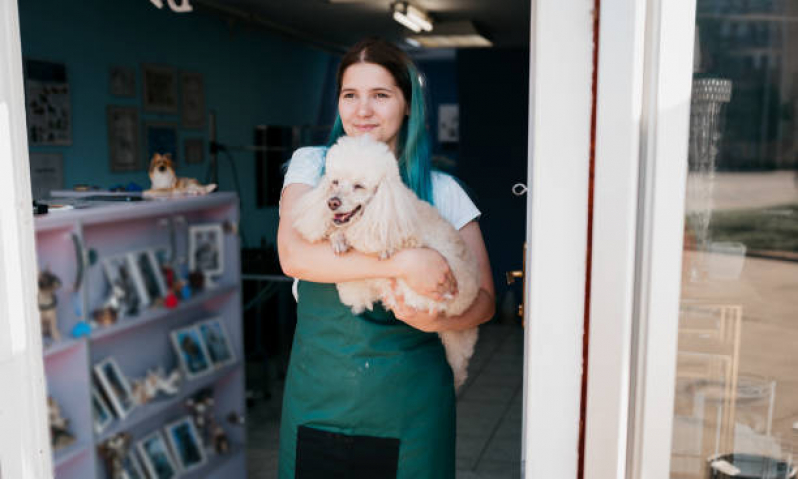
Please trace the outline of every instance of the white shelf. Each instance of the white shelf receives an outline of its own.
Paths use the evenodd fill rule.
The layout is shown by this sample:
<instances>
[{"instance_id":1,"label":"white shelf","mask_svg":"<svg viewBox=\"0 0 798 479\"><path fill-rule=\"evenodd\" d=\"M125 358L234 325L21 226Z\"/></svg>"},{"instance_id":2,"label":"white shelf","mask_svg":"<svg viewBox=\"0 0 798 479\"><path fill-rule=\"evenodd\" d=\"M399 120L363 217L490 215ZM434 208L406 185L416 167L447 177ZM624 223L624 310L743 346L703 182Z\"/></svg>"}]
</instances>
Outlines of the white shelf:
<instances>
[{"instance_id":1,"label":"white shelf","mask_svg":"<svg viewBox=\"0 0 798 479\"><path fill-rule=\"evenodd\" d=\"M46 360L48 360L58 354L69 350L79 345L85 338L67 338L59 341L53 342L48 346L44 348L44 356Z\"/></svg>"},{"instance_id":2,"label":"white shelf","mask_svg":"<svg viewBox=\"0 0 798 479\"><path fill-rule=\"evenodd\" d=\"M89 451L91 444L87 442L76 442L76 443L58 450L54 454L54 466L56 469L68 463Z\"/></svg>"}]
</instances>

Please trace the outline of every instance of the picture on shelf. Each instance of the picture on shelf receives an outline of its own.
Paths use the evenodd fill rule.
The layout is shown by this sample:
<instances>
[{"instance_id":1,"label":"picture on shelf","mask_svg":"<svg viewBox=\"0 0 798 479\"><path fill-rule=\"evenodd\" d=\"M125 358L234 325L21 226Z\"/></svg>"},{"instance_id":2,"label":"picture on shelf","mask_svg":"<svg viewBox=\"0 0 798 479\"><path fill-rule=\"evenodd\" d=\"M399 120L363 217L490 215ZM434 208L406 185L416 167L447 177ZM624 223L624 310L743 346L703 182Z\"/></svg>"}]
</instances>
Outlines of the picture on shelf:
<instances>
[{"instance_id":1,"label":"picture on shelf","mask_svg":"<svg viewBox=\"0 0 798 479\"><path fill-rule=\"evenodd\" d=\"M188 472L200 467L206 462L206 458L202 441L190 416L186 416L178 421L168 424L165 428L167 439L171 446L180 467L183 472Z\"/></svg>"},{"instance_id":2,"label":"picture on shelf","mask_svg":"<svg viewBox=\"0 0 798 479\"><path fill-rule=\"evenodd\" d=\"M134 401L129 383L113 357L109 357L94 365L94 371L110 403L113 410L118 418L125 419L136 405Z\"/></svg>"},{"instance_id":3,"label":"picture on shelf","mask_svg":"<svg viewBox=\"0 0 798 479\"><path fill-rule=\"evenodd\" d=\"M95 386L92 386L92 406L95 430L98 435L103 432L113 419L113 416L107 405L105 400Z\"/></svg>"},{"instance_id":4,"label":"picture on shelf","mask_svg":"<svg viewBox=\"0 0 798 479\"><path fill-rule=\"evenodd\" d=\"M142 297L145 292L136 272L135 264L128 255L124 254L103 259L103 266L108 283L107 306L117 309L120 317L138 314L144 302Z\"/></svg>"},{"instance_id":5,"label":"picture on shelf","mask_svg":"<svg viewBox=\"0 0 798 479\"><path fill-rule=\"evenodd\" d=\"M149 304L159 304L162 299L167 295L168 291L154 250L143 250L132 254L133 260L137 268L137 272L142 281L146 295L147 295Z\"/></svg>"},{"instance_id":6,"label":"picture on shelf","mask_svg":"<svg viewBox=\"0 0 798 479\"><path fill-rule=\"evenodd\" d=\"M224 270L223 245L223 233L222 224L215 224L189 225L189 269L191 272L196 271L201 271L208 277L222 274Z\"/></svg>"},{"instance_id":7,"label":"picture on shelf","mask_svg":"<svg viewBox=\"0 0 798 479\"><path fill-rule=\"evenodd\" d=\"M235 362L235 356L232 349L224 326L219 317L202 322L197 326L200 332L212 362L217 367L221 367L231 363Z\"/></svg>"},{"instance_id":8,"label":"picture on shelf","mask_svg":"<svg viewBox=\"0 0 798 479\"><path fill-rule=\"evenodd\" d=\"M192 326L176 330L171 333L172 343L186 378L190 380L208 373L212 371L211 363L200 333L196 326Z\"/></svg>"},{"instance_id":9,"label":"picture on shelf","mask_svg":"<svg viewBox=\"0 0 798 479\"><path fill-rule=\"evenodd\" d=\"M123 470L127 475L127 479L147 479L144 473L141 465L138 459L135 454L131 450L125 457L122 463Z\"/></svg>"},{"instance_id":10,"label":"picture on shelf","mask_svg":"<svg viewBox=\"0 0 798 479\"><path fill-rule=\"evenodd\" d=\"M137 443L137 447L141 455L147 473L151 479L171 479L177 477L178 473L177 467L169 451L161 431L155 431Z\"/></svg>"}]
</instances>

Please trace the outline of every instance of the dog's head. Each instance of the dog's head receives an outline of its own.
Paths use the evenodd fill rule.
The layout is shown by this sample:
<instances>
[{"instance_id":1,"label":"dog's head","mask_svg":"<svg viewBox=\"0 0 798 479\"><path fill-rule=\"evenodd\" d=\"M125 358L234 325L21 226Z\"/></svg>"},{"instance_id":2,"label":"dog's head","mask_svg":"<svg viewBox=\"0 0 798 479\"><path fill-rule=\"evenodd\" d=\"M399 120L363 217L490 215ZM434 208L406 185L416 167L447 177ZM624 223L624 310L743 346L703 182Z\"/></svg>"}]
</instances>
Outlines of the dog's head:
<instances>
[{"instance_id":1,"label":"dog's head","mask_svg":"<svg viewBox=\"0 0 798 479\"><path fill-rule=\"evenodd\" d=\"M40 291L46 293L51 293L60 287L61 285L60 279L48 270L45 270L39 273L38 280L38 286Z\"/></svg>"},{"instance_id":2,"label":"dog's head","mask_svg":"<svg viewBox=\"0 0 798 479\"><path fill-rule=\"evenodd\" d=\"M325 170L326 202L333 225L340 227L354 223L363 216L365 210L378 194L381 188L388 188L383 184L389 181L397 181L401 183L397 161L387 145L372 139L367 134L359 137L342 137L327 153Z\"/></svg>"},{"instance_id":3,"label":"dog's head","mask_svg":"<svg viewBox=\"0 0 798 479\"><path fill-rule=\"evenodd\" d=\"M176 181L176 176L173 162L171 158L171 154L163 154L155 153L152 158L149 168L149 176L151 180L153 189L171 188Z\"/></svg>"}]
</instances>

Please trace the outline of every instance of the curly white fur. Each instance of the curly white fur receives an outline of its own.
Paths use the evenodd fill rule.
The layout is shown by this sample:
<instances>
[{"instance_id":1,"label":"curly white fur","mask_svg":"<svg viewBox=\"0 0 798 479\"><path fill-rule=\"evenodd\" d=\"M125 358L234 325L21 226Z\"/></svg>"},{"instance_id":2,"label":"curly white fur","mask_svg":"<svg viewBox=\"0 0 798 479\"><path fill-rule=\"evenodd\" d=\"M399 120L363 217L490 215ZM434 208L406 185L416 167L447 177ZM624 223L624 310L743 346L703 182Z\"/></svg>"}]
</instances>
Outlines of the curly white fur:
<instances>
[{"instance_id":1,"label":"curly white fur","mask_svg":"<svg viewBox=\"0 0 798 479\"><path fill-rule=\"evenodd\" d=\"M307 240L313 242L328 239L334 251L340 255L350 248L385 259L404 247L429 247L441 253L447 261L458 284L458 294L440 303L417 293L401 280L397 280L397 288L406 304L416 309L453 315L461 314L470 306L478 294L480 281L476 260L457 230L428 203L422 201L402 182L396 158L386 145L365 135L358 137L343 137L327 152L325 174L315 188L301 197L294 209L294 228ZM351 307L355 315L372 309L374 302L383 299L389 309L396 303L388 278L338 283L337 287L341 301ZM453 371L455 388L459 388L466 380L468 364L478 337L478 328L462 331L446 331L439 334L446 351L447 359Z\"/></svg>"}]
</instances>

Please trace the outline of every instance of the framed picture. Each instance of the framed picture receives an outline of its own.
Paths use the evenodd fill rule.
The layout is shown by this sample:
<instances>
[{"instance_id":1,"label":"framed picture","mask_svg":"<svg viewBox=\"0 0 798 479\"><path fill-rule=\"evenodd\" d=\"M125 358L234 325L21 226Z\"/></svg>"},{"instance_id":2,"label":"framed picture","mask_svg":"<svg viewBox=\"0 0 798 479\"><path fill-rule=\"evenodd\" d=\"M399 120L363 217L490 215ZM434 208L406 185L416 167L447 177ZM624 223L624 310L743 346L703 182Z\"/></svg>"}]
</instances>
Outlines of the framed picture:
<instances>
[{"instance_id":1,"label":"framed picture","mask_svg":"<svg viewBox=\"0 0 798 479\"><path fill-rule=\"evenodd\" d=\"M120 317L138 314L143 306L149 305L149 298L138 274L137 269L132 257L127 253L102 259L102 263L108 284L107 298L115 298L118 305L118 313Z\"/></svg>"},{"instance_id":2,"label":"framed picture","mask_svg":"<svg viewBox=\"0 0 798 479\"><path fill-rule=\"evenodd\" d=\"M135 70L132 68L117 66L111 66L109 72L109 90L111 95L123 97L135 97Z\"/></svg>"},{"instance_id":3,"label":"framed picture","mask_svg":"<svg viewBox=\"0 0 798 479\"><path fill-rule=\"evenodd\" d=\"M27 59L25 63L25 96L29 145L72 145L70 88L68 84L65 64Z\"/></svg>"},{"instance_id":4,"label":"framed picture","mask_svg":"<svg viewBox=\"0 0 798 479\"><path fill-rule=\"evenodd\" d=\"M127 379L124 375L113 357L109 357L94 365L94 372L109 401L114 412L121 419L125 419L135 406L135 402L132 395L130 386Z\"/></svg>"},{"instance_id":5,"label":"framed picture","mask_svg":"<svg viewBox=\"0 0 798 479\"><path fill-rule=\"evenodd\" d=\"M204 142L202 138L189 138L184 140L184 156L186 164L191 164L202 163L204 160Z\"/></svg>"},{"instance_id":6,"label":"framed picture","mask_svg":"<svg viewBox=\"0 0 798 479\"><path fill-rule=\"evenodd\" d=\"M140 462L135 453L131 450L125 457L122 462L122 468L127 474L127 479L147 479L144 473Z\"/></svg>"},{"instance_id":7,"label":"framed picture","mask_svg":"<svg viewBox=\"0 0 798 479\"><path fill-rule=\"evenodd\" d=\"M189 472L202 466L207 461L206 457L201 439L190 416L187 416L179 420L166 425L165 430L167 439L172 448L177 462L182 472Z\"/></svg>"},{"instance_id":8,"label":"framed picture","mask_svg":"<svg viewBox=\"0 0 798 479\"><path fill-rule=\"evenodd\" d=\"M189 245L188 249L189 255L189 269L191 272L199 270L203 272L207 276L221 275L224 271L223 242L223 232L222 225L218 223L211 224L190 225L188 229L189 237Z\"/></svg>"},{"instance_id":9,"label":"framed picture","mask_svg":"<svg viewBox=\"0 0 798 479\"><path fill-rule=\"evenodd\" d=\"M166 284L154 249L148 249L139 251L131 254L137 270L137 273L143 285L147 298L147 303L152 304L157 303L165 297L168 293Z\"/></svg>"},{"instance_id":10,"label":"framed picture","mask_svg":"<svg viewBox=\"0 0 798 479\"><path fill-rule=\"evenodd\" d=\"M59 153L53 153L29 152L31 184L32 186L32 197L35 199L40 199L48 197L51 191L62 189L64 185L63 176L63 155Z\"/></svg>"},{"instance_id":11,"label":"framed picture","mask_svg":"<svg viewBox=\"0 0 798 479\"><path fill-rule=\"evenodd\" d=\"M136 444L148 475L152 479L172 479L178 477L178 469L170 453L161 431L156 431L144 437Z\"/></svg>"},{"instance_id":12,"label":"framed picture","mask_svg":"<svg viewBox=\"0 0 798 479\"><path fill-rule=\"evenodd\" d=\"M114 172L120 172L133 171L143 169L139 153L139 126L138 111L136 107L118 106L107 106L107 120L110 170Z\"/></svg>"},{"instance_id":13,"label":"framed picture","mask_svg":"<svg viewBox=\"0 0 798 479\"><path fill-rule=\"evenodd\" d=\"M178 109L178 100L176 70L168 66L148 64L142 65L143 79L143 104L144 110L149 112L170 113L177 113Z\"/></svg>"},{"instance_id":14,"label":"framed picture","mask_svg":"<svg viewBox=\"0 0 798 479\"><path fill-rule=\"evenodd\" d=\"M189 72L181 72L181 123L182 127L187 128L202 129L205 125L205 111L204 88L203 79L201 73Z\"/></svg>"},{"instance_id":15,"label":"framed picture","mask_svg":"<svg viewBox=\"0 0 798 479\"><path fill-rule=\"evenodd\" d=\"M207 349L206 349L200 333L196 326L192 326L176 330L171 333L171 340L182 369L187 379L190 380L206 374L213 370Z\"/></svg>"},{"instance_id":16,"label":"framed picture","mask_svg":"<svg viewBox=\"0 0 798 479\"><path fill-rule=\"evenodd\" d=\"M148 164L153 155L157 153L164 155L170 154L173 162L177 163L178 159L178 143L177 128L175 123L165 122L145 122L145 138L146 142L145 157L145 162Z\"/></svg>"},{"instance_id":17,"label":"framed picture","mask_svg":"<svg viewBox=\"0 0 798 479\"><path fill-rule=\"evenodd\" d=\"M113 421L113 416L107 405L105 400L95 386L92 386L91 394L92 398L92 407L94 423L94 427L97 434L99 434Z\"/></svg>"},{"instance_id":18,"label":"framed picture","mask_svg":"<svg viewBox=\"0 0 798 479\"><path fill-rule=\"evenodd\" d=\"M199 330L209 355L211 362L217 367L221 367L233 363L236 359L223 323L220 318L215 318L199 323L197 327Z\"/></svg>"}]
</instances>

